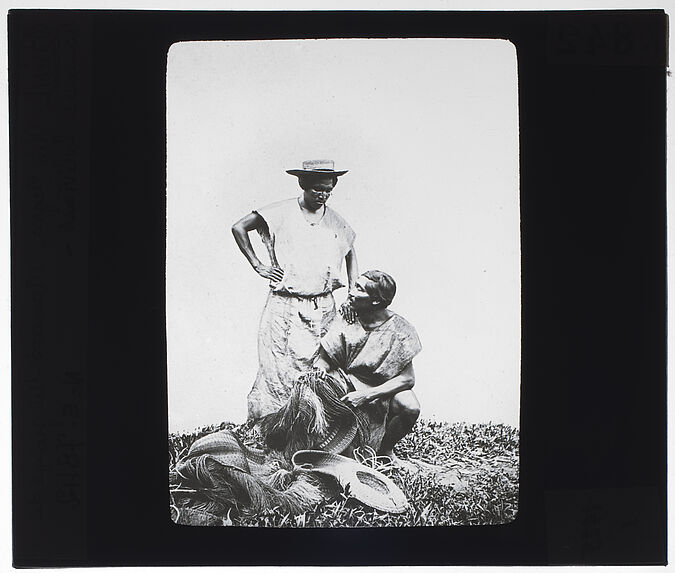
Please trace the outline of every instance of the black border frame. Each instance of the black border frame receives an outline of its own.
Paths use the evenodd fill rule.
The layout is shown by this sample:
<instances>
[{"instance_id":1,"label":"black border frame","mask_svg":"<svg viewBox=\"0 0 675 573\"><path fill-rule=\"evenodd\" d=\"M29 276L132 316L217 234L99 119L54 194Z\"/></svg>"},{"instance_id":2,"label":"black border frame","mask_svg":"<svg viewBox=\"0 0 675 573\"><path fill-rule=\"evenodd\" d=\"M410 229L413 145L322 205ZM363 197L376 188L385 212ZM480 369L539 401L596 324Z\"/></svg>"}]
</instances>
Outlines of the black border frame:
<instances>
[{"instance_id":1,"label":"black border frame","mask_svg":"<svg viewBox=\"0 0 675 573\"><path fill-rule=\"evenodd\" d=\"M666 270L665 118L667 17L662 10L553 12L202 12L12 10L8 18L9 37L12 319L13 495L14 563L18 568L44 566L282 564L663 564L666 559ZM177 527L169 520L167 499L165 293L165 73L167 48L178 40L312 38L460 37L509 39L517 48L519 81L522 280L521 498L518 519L503 526L450 528L291 530Z\"/></svg>"}]
</instances>

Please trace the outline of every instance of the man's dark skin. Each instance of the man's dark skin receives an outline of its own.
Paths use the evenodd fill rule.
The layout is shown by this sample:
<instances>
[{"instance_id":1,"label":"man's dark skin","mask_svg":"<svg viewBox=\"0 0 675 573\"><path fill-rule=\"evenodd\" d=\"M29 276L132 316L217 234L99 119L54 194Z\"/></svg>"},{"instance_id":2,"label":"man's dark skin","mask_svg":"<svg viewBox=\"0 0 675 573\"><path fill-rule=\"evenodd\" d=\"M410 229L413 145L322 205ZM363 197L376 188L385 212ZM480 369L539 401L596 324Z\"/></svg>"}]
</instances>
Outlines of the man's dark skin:
<instances>
[{"instance_id":1,"label":"man's dark skin","mask_svg":"<svg viewBox=\"0 0 675 573\"><path fill-rule=\"evenodd\" d=\"M377 386L364 390L352 391L345 395L341 400L356 408L379 399L391 398L385 434L380 446L379 455L386 456L393 460L397 459L393 452L394 445L410 432L419 416L420 406L412 389L416 382L412 362L396 376ZM365 287L369 279L362 274L350 290L348 301L356 313L356 317L366 330L371 330L387 321L392 316L392 312L369 294ZM325 370L331 369L330 359L323 349L315 366Z\"/></svg>"}]
</instances>

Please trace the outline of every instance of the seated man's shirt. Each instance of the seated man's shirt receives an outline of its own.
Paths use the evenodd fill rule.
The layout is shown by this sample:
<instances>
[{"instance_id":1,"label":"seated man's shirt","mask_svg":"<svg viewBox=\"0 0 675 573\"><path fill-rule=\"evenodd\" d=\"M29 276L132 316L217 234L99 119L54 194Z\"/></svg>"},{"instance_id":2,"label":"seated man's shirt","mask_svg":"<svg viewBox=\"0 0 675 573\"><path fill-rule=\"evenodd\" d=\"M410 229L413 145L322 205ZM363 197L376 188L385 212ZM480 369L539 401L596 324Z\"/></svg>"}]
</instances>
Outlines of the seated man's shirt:
<instances>
[{"instance_id":1,"label":"seated man's shirt","mask_svg":"<svg viewBox=\"0 0 675 573\"><path fill-rule=\"evenodd\" d=\"M421 350L421 344L414 328L409 322L394 312L387 321L371 330L365 329L358 320L351 324L347 323L341 316L336 318L320 343L334 364L348 374L354 375L366 386L377 386L396 376L409 365L412 360Z\"/></svg>"},{"instance_id":2,"label":"seated man's shirt","mask_svg":"<svg viewBox=\"0 0 675 573\"><path fill-rule=\"evenodd\" d=\"M358 320L352 324L347 323L342 316L337 316L325 336L321 340L321 344L336 369L335 373L358 392L380 385L401 373L421 350L421 345L414 327L406 320L394 313L386 322L370 330L365 329ZM374 450L378 451L385 433L391 398L375 400L358 408L368 415L368 427L369 437L367 445Z\"/></svg>"}]
</instances>

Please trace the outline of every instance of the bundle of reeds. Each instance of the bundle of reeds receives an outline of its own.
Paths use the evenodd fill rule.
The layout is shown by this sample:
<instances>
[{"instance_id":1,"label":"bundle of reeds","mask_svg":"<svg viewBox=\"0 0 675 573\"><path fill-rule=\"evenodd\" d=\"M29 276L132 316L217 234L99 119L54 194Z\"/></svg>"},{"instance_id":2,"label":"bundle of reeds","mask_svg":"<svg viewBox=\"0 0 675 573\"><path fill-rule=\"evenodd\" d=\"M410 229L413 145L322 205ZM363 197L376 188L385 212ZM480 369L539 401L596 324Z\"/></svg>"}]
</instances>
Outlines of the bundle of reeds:
<instances>
[{"instance_id":1,"label":"bundle of reeds","mask_svg":"<svg viewBox=\"0 0 675 573\"><path fill-rule=\"evenodd\" d=\"M269 447L282 452L288 461L297 450L316 449L328 451L332 453L341 453L349 446L357 447L367 444L369 439L368 420L364 412L351 408L340 400L350 389L346 380L336 374L331 376L322 370L315 369L300 375L287 402L280 410L261 419L258 426L262 438Z\"/></svg>"},{"instance_id":2,"label":"bundle of reeds","mask_svg":"<svg viewBox=\"0 0 675 573\"><path fill-rule=\"evenodd\" d=\"M195 510L178 512L178 519L196 524L212 524L212 518L205 519L204 515L222 518L231 513L242 517L260 514L275 509L291 515L301 514L320 502L335 496L340 490L337 482L303 469L294 467L290 460L297 450L317 449L341 454L348 446L356 447L367 443L369 437L367 418L362 412L350 408L340 400L350 388L347 382L337 374L332 376L320 370L312 370L300 376L286 404L277 412L262 419L257 428L269 449L249 448L230 430L225 429L202 436L192 444L185 458L176 462L175 469L171 472L172 496L179 496L182 501L181 509Z\"/></svg>"},{"instance_id":3,"label":"bundle of reeds","mask_svg":"<svg viewBox=\"0 0 675 573\"><path fill-rule=\"evenodd\" d=\"M218 516L225 516L231 511L240 516L254 515L274 509L293 515L306 511L335 493L326 488L326 482L302 469L289 470L281 469L264 476L257 476L225 464L210 454L204 454L189 458L180 464L172 475L174 485L190 493L190 508Z\"/></svg>"}]
</instances>

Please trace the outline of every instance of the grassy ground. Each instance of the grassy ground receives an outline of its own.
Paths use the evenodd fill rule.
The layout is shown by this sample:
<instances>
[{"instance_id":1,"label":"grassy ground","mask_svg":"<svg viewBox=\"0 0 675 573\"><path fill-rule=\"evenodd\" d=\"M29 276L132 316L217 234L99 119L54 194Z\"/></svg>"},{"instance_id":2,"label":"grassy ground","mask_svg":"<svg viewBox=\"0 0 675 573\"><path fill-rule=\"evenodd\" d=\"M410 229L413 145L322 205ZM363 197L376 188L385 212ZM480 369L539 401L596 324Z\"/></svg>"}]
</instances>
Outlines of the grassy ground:
<instances>
[{"instance_id":1,"label":"grassy ground","mask_svg":"<svg viewBox=\"0 0 675 573\"><path fill-rule=\"evenodd\" d=\"M402 488L410 503L410 508L404 513L395 515L368 508L357 501L342 495L331 501L320 504L312 511L293 517L275 510L253 517L222 516L223 525L286 527L347 527L471 525L500 524L512 521L516 516L518 504L518 430L501 424L452 424L423 419L418 421L413 431L396 446L396 453L404 462L400 467L392 466L380 458L369 458L363 462L386 474ZM244 427L225 424L218 427L207 427L190 434L171 435L169 440L170 468L185 455L191 443L200 436L228 426L247 442L251 437ZM180 494L172 492L172 504L181 506Z\"/></svg>"}]
</instances>

